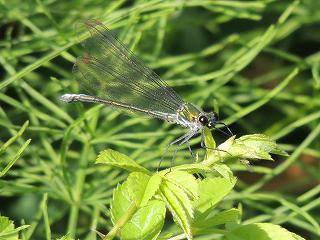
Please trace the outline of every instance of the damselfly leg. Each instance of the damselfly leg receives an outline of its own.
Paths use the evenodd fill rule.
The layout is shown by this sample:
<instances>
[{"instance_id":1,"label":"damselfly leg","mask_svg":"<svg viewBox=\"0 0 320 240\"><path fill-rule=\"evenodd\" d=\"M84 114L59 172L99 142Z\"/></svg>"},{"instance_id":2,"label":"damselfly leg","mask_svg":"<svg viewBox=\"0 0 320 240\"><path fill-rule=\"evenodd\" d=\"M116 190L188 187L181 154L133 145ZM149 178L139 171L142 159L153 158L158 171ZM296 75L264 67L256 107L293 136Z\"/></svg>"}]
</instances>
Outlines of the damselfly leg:
<instances>
[{"instance_id":1,"label":"damselfly leg","mask_svg":"<svg viewBox=\"0 0 320 240\"><path fill-rule=\"evenodd\" d=\"M187 144L187 146L192 158L195 159L196 157L191 148L189 141L185 144Z\"/></svg>"},{"instance_id":2,"label":"damselfly leg","mask_svg":"<svg viewBox=\"0 0 320 240\"><path fill-rule=\"evenodd\" d=\"M173 162L174 160L178 151L183 144L188 143L188 142L190 139L191 138L197 133L195 132L191 131L193 132L189 132L190 134L183 139L180 143L178 143L173 156L171 160L170 167L170 172L173 164Z\"/></svg>"},{"instance_id":3,"label":"damselfly leg","mask_svg":"<svg viewBox=\"0 0 320 240\"><path fill-rule=\"evenodd\" d=\"M171 146L175 144L177 144L177 146L175 150L174 154L171 160L170 166L170 170L171 169L173 162L176 156L177 152L184 143L187 143L188 145L189 151L191 152L192 156L194 156L192 152L191 148L188 142L197 132L193 131L190 131L188 132L182 136L169 143L165 149L165 150L162 155L159 162L157 169L158 172L159 168L160 170L161 164L165 155L168 151Z\"/></svg>"}]
</instances>

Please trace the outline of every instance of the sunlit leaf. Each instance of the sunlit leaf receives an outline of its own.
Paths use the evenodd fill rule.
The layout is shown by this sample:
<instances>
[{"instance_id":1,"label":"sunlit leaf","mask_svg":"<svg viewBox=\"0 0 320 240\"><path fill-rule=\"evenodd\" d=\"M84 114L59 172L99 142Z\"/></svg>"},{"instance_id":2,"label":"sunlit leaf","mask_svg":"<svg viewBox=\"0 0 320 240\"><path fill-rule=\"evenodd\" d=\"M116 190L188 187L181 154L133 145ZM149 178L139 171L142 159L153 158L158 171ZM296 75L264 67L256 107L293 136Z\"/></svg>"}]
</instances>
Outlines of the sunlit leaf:
<instances>
[{"instance_id":1,"label":"sunlit leaf","mask_svg":"<svg viewBox=\"0 0 320 240\"><path fill-rule=\"evenodd\" d=\"M152 175L148 182L147 187L146 185L145 191L141 200L141 201L140 205L143 206L151 199L158 190L160 186L162 179L160 175L159 174L156 174Z\"/></svg>"},{"instance_id":2,"label":"sunlit leaf","mask_svg":"<svg viewBox=\"0 0 320 240\"><path fill-rule=\"evenodd\" d=\"M258 159L267 160L273 160L270 154L276 154L284 156L287 156L287 153L283 150L269 137L265 135L261 134L254 134L250 135L246 135L236 139L234 135L228 139L223 143L218 146L216 151L210 153L206 159L202 163L206 165L213 165L220 161L224 161L229 159L250 160L260 160Z\"/></svg>"},{"instance_id":3,"label":"sunlit leaf","mask_svg":"<svg viewBox=\"0 0 320 240\"><path fill-rule=\"evenodd\" d=\"M127 212L130 207L133 203L133 201L131 197L130 196L128 188L128 182L124 182L123 184L117 186L117 187L114 191L112 200L111 205L111 215L113 223L116 223L119 218L125 213Z\"/></svg>"},{"instance_id":4,"label":"sunlit leaf","mask_svg":"<svg viewBox=\"0 0 320 240\"><path fill-rule=\"evenodd\" d=\"M226 141L221 144L214 150L210 150L207 154L205 160L201 163L205 164L210 163L210 165L214 164L224 159L232 156L229 152L231 148L234 143L235 136L229 137Z\"/></svg>"},{"instance_id":5,"label":"sunlit leaf","mask_svg":"<svg viewBox=\"0 0 320 240\"><path fill-rule=\"evenodd\" d=\"M131 198L131 199L135 201L137 205L139 205L144 194L145 190L150 178L150 176L146 174L139 172L132 172L128 177L126 182L128 187L128 192Z\"/></svg>"},{"instance_id":6,"label":"sunlit leaf","mask_svg":"<svg viewBox=\"0 0 320 240\"><path fill-rule=\"evenodd\" d=\"M208 231L208 228L218 225L224 224L232 222L237 223L235 222L239 221L241 215L241 211L239 209L233 208L228 210L227 210L214 214L208 214L210 215L205 214L204 216L200 215L196 217L193 226L199 228L197 231L199 233L200 229L204 229L204 231Z\"/></svg>"},{"instance_id":7,"label":"sunlit leaf","mask_svg":"<svg viewBox=\"0 0 320 240\"><path fill-rule=\"evenodd\" d=\"M278 225L273 224L269 223L253 223L255 224L241 225L236 226L238 227L233 227L225 236L223 239L228 240L258 240L256 239L263 240L292 240L303 239L302 237L298 238L295 237L292 233Z\"/></svg>"},{"instance_id":8,"label":"sunlit leaf","mask_svg":"<svg viewBox=\"0 0 320 240\"><path fill-rule=\"evenodd\" d=\"M175 220L180 226L183 230L187 236L188 239L192 239L191 222L191 217L187 209L191 206L187 203L181 201L183 201L187 199L186 195L181 195L181 192L178 193L172 192L177 189L172 189L173 186L171 185L168 186L167 183L163 183L160 187L161 193L163 197L162 198L166 203L166 204L173 216Z\"/></svg>"},{"instance_id":9,"label":"sunlit leaf","mask_svg":"<svg viewBox=\"0 0 320 240\"><path fill-rule=\"evenodd\" d=\"M231 191L234 186L236 182L236 178L232 178L231 180L220 177L215 177L211 178L206 178L201 181L199 185L199 191L200 195L198 199L194 201L194 206L196 210L202 213L213 207L220 201Z\"/></svg>"},{"instance_id":10,"label":"sunlit leaf","mask_svg":"<svg viewBox=\"0 0 320 240\"><path fill-rule=\"evenodd\" d=\"M194 176L193 175L186 172L180 171L172 171L165 175L165 178L169 181L173 183L178 187L182 189L188 194L188 196L192 197L192 199L198 198L198 183Z\"/></svg>"},{"instance_id":11,"label":"sunlit leaf","mask_svg":"<svg viewBox=\"0 0 320 240\"><path fill-rule=\"evenodd\" d=\"M122 168L132 172L138 171L136 172L142 172L149 173L149 171L143 167L139 165L133 160L127 156L111 149L109 149L102 151L98 156L95 163L99 163L111 166Z\"/></svg>"},{"instance_id":12,"label":"sunlit leaf","mask_svg":"<svg viewBox=\"0 0 320 240\"><path fill-rule=\"evenodd\" d=\"M175 171L183 171L193 174L191 173L206 172L210 172L212 170L211 168L207 166L202 164L203 163L196 163L192 164L185 164L178 166L173 167L172 170Z\"/></svg>"},{"instance_id":13,"label":"sunlit leaf","mask_svg":"<svg viewBox=\"0 0 320 240\"><path fill-rule=\"evenodd\" d=\"M212 149L216 148L216 143L213 137L212 136L210 129L206 128L204 130L204 136L205 146Z\"/></svg>"},{"instance_id":14,"label":"sunlit leaf","mask_svg":"<svg viewBox=\"0 0 320 240\"><path fill-rule=\"evenodd\" d=\"M283 150L269 137L265 135L261 134L254 134L250 135L246 135L236 139L230 150L230 154L235 156L239 156L248 159L258 159L273 160L269 153L280 155L287 156L287 153Z\"/></svg>"},{"instance_id":15,"label":"sunlit leaf","mask_svg":"<svg viewBox=\"0 0 320 240\"><path fill-rule=\"evenodd\" d=\"M3 216L0 215L0 240L18 240L19 238L19 231L20 231L28 227L30 226L28 225L24 225L17 228L15 228L14 222L7 217Z\"/></svg>"},{"instance_id":16,"label":"sunlit leaf","mask_svg":"<svg viewBox=\"0 0 320 240\"><path fill-rule=\"evenodd\" d=\"M133 216L130 220L123 228L121 231L121 239L126 240L133 240L137 239L142 240L149 240L156 239L160 232L162 228L164 223L165 214L166 210L164 201L154 200L150 200L147 205L139 209Z\"/></svg>"},{"instance_id":17,"label":"sunlit leaf","mask_svg":"<svg viewBox=\"0 0 320 240\"><path fill-rule=\"evenodd\" d=\"M163 226L165 213L165 202L158 200L150 200L158 189L162 178L158 175L155 177L151 177L141 172L135 172L130 174L127 180L122 184L117 186L117 187L114 191L113 198L111 204L111 214L113 223L115 224L125 215L129 212L131 208L136 209L131 213L133 214L123 226L119 233L123 239L154 239L160 232ZM144 205L140 205L140 203L144 203Z\"/></svg>"},{"instance_id":18,"label":"sunlit leaf","mask_svg":"<svg viewBox=\"0 0 320 240\"><path fill-rule=\"evenodd\" d=\"M233 174L230 168L225 164L215 164L211 167L215 170L222 176L226 179L232 180L231 179L233 178Z\"/></svg>"},{"instance_id":19,"label":"sunlit leaf","mask_svg":"<svg viewBox=\"0 0 320 240\"><path fill-rule=\"evenodd\" d=\"M236 139L236 144L240 142L244 144L245 146L249 146L261 151L264 151L270 153L284 156L288 156L288 154L275 143L277 142L274 141L269 137L265 135L261 134L254 134L250 135L246 135Z\"/></svg>"},{"instance_id":20,"label":"sunlit leaf","mask_svg":"<svg viewBox=\"0 0 320 240\"><path fill-rule=\"evenodd\" d=\"M135 172L130 174L127 180L128 191L131 198L135 201L137 205L144 205L151 199L158 189L161 182L161 177L158 173L152 176L139 172Z\"/></svg>"}]
</instances>

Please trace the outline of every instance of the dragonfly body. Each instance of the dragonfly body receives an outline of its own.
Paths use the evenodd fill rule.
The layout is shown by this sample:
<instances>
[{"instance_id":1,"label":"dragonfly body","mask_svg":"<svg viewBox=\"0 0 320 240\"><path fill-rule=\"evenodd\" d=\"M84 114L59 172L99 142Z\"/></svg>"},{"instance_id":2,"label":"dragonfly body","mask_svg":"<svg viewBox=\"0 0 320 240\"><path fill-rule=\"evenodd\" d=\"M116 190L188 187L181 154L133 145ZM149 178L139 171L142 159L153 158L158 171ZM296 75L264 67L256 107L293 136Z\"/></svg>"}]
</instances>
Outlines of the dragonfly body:
<instances>
[{"instance_id":1,"label":"dragonfly body","mask_svg":"<svg viewBox=\"0 0 320 240\"><path fill-rule=\"evenodd\" d=\"M218 115L215 113L206 113L200 108L190 103L187 103L153 71L149 68L138 58L122 43L112 35L108 29L100 21L94 20L89 20L80 25L79 30L80 33L89 32L91 36L85 40L83 44L87 52L84 56L78 58L74 66L73 71L76 77L86 94L64 94L59 98L66 102L83 102L100 103L128 111L146 115L180 125L189 129L187 133L172 142L168 145L167 149L174 144L178 144L173 158L181 145L188 142L196 133L201 132L202 136L201 146L204 146L203 136L205 127L222 131L215 126L219 124L226 125L218 120ZM228 127L228 131L232 134Z\"/></svg>"}]
</instances>

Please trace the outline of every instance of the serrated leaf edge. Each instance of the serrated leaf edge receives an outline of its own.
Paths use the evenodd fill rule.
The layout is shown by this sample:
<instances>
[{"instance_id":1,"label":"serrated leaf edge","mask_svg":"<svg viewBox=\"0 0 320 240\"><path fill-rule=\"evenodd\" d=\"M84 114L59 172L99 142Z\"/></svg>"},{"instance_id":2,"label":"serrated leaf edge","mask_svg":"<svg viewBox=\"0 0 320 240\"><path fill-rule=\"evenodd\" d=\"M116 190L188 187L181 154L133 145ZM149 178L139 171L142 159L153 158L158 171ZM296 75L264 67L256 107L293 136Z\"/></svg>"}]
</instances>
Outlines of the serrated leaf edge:
<instances>
[{"instance_id":1,"label":"serrated leaf edge","mask_svg":"<svg viewBox=\"0 0 320 240\"><path fill-rule=\"evenodd\" d=\"M160 190L163 197L163 200L166 202L167 206L172 214L176 217L176 219L186 235L188 240L192 240L191 225L186 213L184 209L180 204L180 202L172 192L166 186L165 188L165 184L160 185ZM179 203L177 204L172 204L172 202Z\"/></svg>"}]
</instances>

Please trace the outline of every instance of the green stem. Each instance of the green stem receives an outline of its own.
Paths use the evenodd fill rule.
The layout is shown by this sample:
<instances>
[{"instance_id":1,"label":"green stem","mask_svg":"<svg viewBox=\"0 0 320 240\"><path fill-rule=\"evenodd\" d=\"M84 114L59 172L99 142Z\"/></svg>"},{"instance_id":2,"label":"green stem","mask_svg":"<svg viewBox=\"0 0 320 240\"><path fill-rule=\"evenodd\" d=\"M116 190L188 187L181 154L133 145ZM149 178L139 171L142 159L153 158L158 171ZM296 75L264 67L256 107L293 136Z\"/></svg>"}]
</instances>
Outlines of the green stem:
<instances>
[{"instance_id":1,"label":"green stem","mask_svg":"<svg viewBox=\"0 0 320 240\"><path fill-rule=\"evenodd\" d=\"M136 211L137 211L138 207L135 203L133 203L128 210L117 222L111 230L103 239L104 240L112 240L126 223L129 221Z\"/></svg>"},{"instance_id":2,"label":"green stem","mask_svg":"<svg viewBox=\"0 0 320 240\"><path fill-rule=\"evenodd\" d=\"M89 147L90 145L86 143L84 146L83 152L82 152L80 160L79 168L76 175L76 183L74 192L73 197L73 204L71 208L68 225L68 230L67 230L71 237L74 237L75 235L77 224L79 212L79 208L81 203L82 192L85 180L86 174L86 169L88 162L88 155Z\"/></svg>"},{"instance_id":3,"label":"green stem","mask_svg":"<svg viewBox=\"0 0 320 240\"><path fill-rule=\"evenodd\" d=\"M43 198L41 204L41 210L42 208L44 222L46 235L46 239L49 240L51 239L51 234L50 223L48 213L47 203L48 201L48 193L45 193L43 196Z\"/></svg>"},{"instance_id":4,"label":"green stem","mask_svg":"<svg viewBox=\"0 0 320 240\"><path fill-rule=\"evenodd\" d=\"M294 78L299 72L299 68L294 68L286 78L278 85L263 97L259 100L248 106L244 108L240 111L232 115L232 117L226 121L225 120L226 124L228 124L234 122L237 120L242 118L267 103L284 89Z\"/></svg>"}]
</instances>

